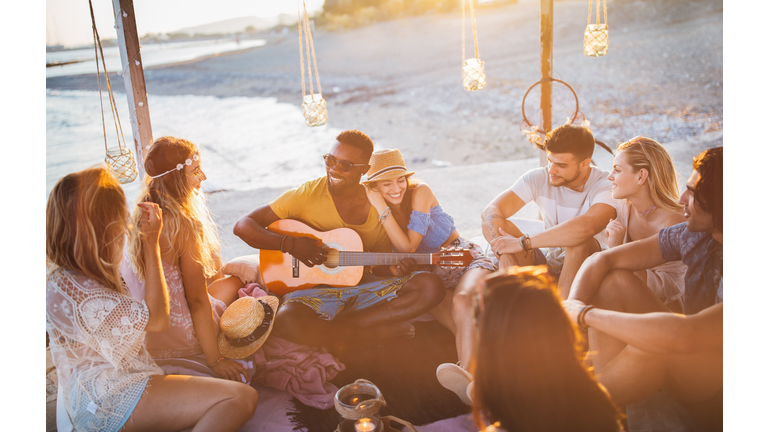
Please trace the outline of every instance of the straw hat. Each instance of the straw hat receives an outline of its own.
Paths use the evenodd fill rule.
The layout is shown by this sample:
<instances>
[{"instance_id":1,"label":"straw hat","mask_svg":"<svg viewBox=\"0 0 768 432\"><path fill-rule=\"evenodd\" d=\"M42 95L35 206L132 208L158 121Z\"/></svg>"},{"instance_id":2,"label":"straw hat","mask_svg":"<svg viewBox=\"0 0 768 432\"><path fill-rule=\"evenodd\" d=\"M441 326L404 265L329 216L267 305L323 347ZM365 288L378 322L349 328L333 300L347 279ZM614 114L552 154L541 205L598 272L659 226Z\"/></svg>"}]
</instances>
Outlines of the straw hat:
<instances>
[{"instance_id":1,"label":"straw hat","mask_svg":"<svg viewBox=\"0 0 768 432\"><path fill-rule=\"evenodd\" d=\"M408 172L406 168L404 159L398 149L381 149L373 152L369 162L371 167L367 174L367 179L362 182L367 183L390 179L395 179L404 176L408 177L414 174L414 172Z\"/></svg>"},{"instance_id":2,"label":"straw hat","mask_svg":"<svg viewBox=\"0 0 768 432\"><path fill-rule=\"evenodd\" d=\"M218 345L220 353L225 357L232 359L242 359L254 353L264 344L274 325L274 320L279 304L277 297L271 296L264 296L257 298L247 296L241 298L230 304L222 315L220 321L220 331L218 335Z\"/></svg>"}]
</instances>

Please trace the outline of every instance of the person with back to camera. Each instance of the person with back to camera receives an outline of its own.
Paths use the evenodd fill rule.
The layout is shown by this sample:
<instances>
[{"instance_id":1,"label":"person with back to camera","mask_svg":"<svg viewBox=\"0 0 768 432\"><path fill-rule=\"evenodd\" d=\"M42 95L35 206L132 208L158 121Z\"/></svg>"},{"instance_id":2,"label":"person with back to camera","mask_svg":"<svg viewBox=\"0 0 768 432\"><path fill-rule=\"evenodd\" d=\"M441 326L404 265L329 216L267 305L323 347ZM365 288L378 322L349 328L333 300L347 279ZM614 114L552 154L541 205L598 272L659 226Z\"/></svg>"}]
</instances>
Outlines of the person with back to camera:
<instances>
[{"instance_id":1,"label":"person with back to camera","mask_svg":"<svg viewBox=\"0 0 768 432\"><path fill-rule=\"evenodd\" d=\"M640 136L619 145L614 161L613 169L608 178L612 185L612 195L618 202L616 219L611 220L605 230L607 246L611 248L627 243L657 235L660 230L686 221L683 212L683 205L679 203L678 175L669 153L657 141ZM672 261L650 269L634 272L635 276L644 283L671 309L677 312L682 312L681 298L683 294L686 266L680 261Z\"/></svg>"},{"instance_id":2,"label":"person with back to camera","mask_svg":"<svg viewBox=\"0 0 768 432\"><path fill-rule=\"evenodd\" d=\"M561 297L567 298L572 280L584 260L594 253L607 248L603 232L611 219L615 219L617 202L611 195L611 185L607 178L609 173L590 164L595 145L594 137L588 127L565 124L548 133L545 142L548 166L531 170L518 179L509 189L496 197L482 212L483 234L498 257L500 268L517 265L534 265L546 264L552 274L556 277ZM523 233L508 218L514 215L529 201L535 201L544 223L544 231L529 236Z\"/></svg>"},{"instance_id":3,"label":"person with back to camera","mask_svg":"<svg viewBox=\"0 0 768 432\"><path fill-rule=\"evenodd\" d=\"M474 402L473 409L475 421L480 430L493 431L557 432L561 431L586 432L623 432L622 422L623 417L605 390L582 363L584 355L580 332L563 309L556 287L544 266L530 267L513 267L501 270L489 276L472 291L474 324L477 335L470 367L475 378L474 385L470 388Z\"/></svg>"},{"instance_id":4,"label":"person with back to camera","mask_svg":"<svg viewBox=\"0 0 768 432\"><path fill-rule=\"evenodd\" d=\"M484 254L481 247L460 237L452 217L443 210L431 188L425 183L413 181L410 177L414 174L407 171L403 157L398 149L384 149L373 152L370 162L371 167L363 184L370 202L379 214L392 214L381 222L397 252L435 253L443 247L456 247L470 250L473 259L468 267L445 267L433 266L430 270L441 277L448 291L443 302L431 312L440 322L455 334L459 365L445 364L438 366L437 376L442 385L452 390L467 404L472 404L465 390L472 378L462 367L468 363L472 344L473 329L468 314L452 314L453 293L468 293L478 280L497 269L492 260Z\"/></svg>"},{"instance_id":5,"label":"person with back to camera","mask_svg":"<svg viewBox=\"0 0 768 432\"><path fill-rule=\"evenodd\" d=\"M660 389L681 403L701 428L708 430L723 430L723 147L707 149L693 159L693 171L680 198L686 222L662 229L658 235L613 248L589 258L576 275L570 297L562 303L570 315L589 335L590 351L594 351L592 362L600 380L619 406L642 401L653 395ZM636 272L681 259L687 267L682 301L683 314L671 313L650 288L635 276Z\"/></svg>"},{"instance_id":6,"label":"person with back to camera","mask_svg":"<svg viewBox=\"0 0 768 432\"><path fill-rule=\"evenodd\" d=\"M145 158L146 179L138 199L138 203L151 202L159 205L166 218L160 238L163 271L169 288L171 311L171 328L164 332L151 333L147 337L147 348L154 359L163 359L195 356L203 353L208 367L223 378L238 381L250 379L250 374L239 362L222 357L217 340L220 318L227 306L238 298L237 290L244 285L237 277L229 276L222 277L217 227L211 218L204 196L200 191L201 184L206 178L198 148L190 141L166 136L154 141ZM146 271L142 253L143 241L136 222L141 216L141 208L137 208L133 213L134 227L129 236L128 257L122 264L122 271L131 293L138 299L144 298L142 283Z\"/></svg>"},{"instance_id":7,"label":"person with back to camera","mask_svg":"<svg viewBox=\"0 0 768 432\"><path fill-rule=\"evenodd\" d=\"M51 354L59 375L58 430L109 431L133 431L150 430L236 431L253 416L258 400L258 393L251 386L217 379L185 376L164 376L161 369L153 362L144 346L145 333L165 331L170 327L168 292L161 265L159 237L162 226L162 212L157 204L139 203L140 216L135 220L143 240L143 257L145 264L145 298L141 301L132 298L123 284L119 269L129 221L125 195L117 180L106 168L100 167L69 174L58 181L49 196L46 212L46 255L49 267L46 295L46 329L50 339Z\"/></svg>"}]
</instances>

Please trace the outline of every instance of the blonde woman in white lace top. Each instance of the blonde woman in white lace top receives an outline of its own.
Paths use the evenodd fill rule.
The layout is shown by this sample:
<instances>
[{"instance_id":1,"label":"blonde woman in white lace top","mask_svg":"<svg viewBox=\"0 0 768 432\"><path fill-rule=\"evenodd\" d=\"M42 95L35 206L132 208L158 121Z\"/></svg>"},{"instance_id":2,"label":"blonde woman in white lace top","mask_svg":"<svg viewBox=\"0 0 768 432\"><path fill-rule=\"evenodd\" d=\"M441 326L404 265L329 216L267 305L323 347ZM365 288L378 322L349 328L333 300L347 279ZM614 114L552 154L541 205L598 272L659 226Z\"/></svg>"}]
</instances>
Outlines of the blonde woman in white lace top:
<instances>
[{"instance_id":1,"label":"blonde woman in white lace top","mask_svg":"<svg viewBox=\"0 0 768 432\"><path fill-rule=\"evenodd\" d=\"M618 146L612 171L608 178L612 185L612 196L619 201L616 219L610 221L605 230L607 243L610 248L634 241L657 235L661 229L684 222L683 207L679 202L678 176L671 158L666 149L654 140L644 137L636 137ZM684 290L684 279L687 268L680 260L663 264L652 269L635 272L635 276L652 289L658 298L674 311L682 312L681 298Z\"/></svg>"},{"instance_id":2,"label":"blonde woman in white lace top","mask_svg":"<svg viewBox=\"0 0 768 432\"><path fill-rule=\"evenodd\" d=\"M49 266L46 296L46 324L53 360L59 376L61 415L57 420L59 429L94 431L139 430L202 430L235 431L251 418L255 410L258 396L253 388L239 383L200 377L165 376L143 347L146 331L163 331L169 327L168 294L160 263L158 236L163 223L159 207L151 203L142 204L141 230L147 241L144 254L147 264L146 300L140 302L127 295L121 279L119 269L129 218L124 194L118 182L106 168L94 168L64 176L56 185L49 196L46 219L46 253Z\"/></svg>"}]
</instances>

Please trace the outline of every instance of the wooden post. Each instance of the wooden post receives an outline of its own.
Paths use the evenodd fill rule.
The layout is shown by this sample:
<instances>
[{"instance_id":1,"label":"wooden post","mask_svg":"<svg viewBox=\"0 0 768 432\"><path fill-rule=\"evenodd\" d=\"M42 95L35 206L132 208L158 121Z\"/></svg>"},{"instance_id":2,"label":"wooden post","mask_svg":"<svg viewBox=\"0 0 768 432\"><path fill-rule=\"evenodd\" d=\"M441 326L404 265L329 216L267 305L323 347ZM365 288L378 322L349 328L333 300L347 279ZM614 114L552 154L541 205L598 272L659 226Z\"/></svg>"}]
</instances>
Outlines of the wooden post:
<instances>
[{"instance_id":1,"label":"wooden post","mask_svg":"<svg viewBox=\"0 0 768 432\"><path fill-rule=\"evenodd\" d=\"M145 173L143 163L145 151L153 141L144 75L134 11L132 0L112 0L115 19L115 26L117 33L123 73L122 73L128 101L132 131L134 139L135 151L139 173L139 180L143 181Z\"/></svg>"},{"instance_id":2,"label":"wooden post","mask_svg":"<svg viewBox=\"0 0 768 432\"><path fill-rule=\"evenodd\" d=\"M552 128L552 83L551 79L553 58L553 0L541 0L540 32L541 50L541 72L542 73L540 107L543 118L542 128L548 133ZM539 152L540 166L547 166L546 154L543 150Z\"/></svg>"}]
</instances>

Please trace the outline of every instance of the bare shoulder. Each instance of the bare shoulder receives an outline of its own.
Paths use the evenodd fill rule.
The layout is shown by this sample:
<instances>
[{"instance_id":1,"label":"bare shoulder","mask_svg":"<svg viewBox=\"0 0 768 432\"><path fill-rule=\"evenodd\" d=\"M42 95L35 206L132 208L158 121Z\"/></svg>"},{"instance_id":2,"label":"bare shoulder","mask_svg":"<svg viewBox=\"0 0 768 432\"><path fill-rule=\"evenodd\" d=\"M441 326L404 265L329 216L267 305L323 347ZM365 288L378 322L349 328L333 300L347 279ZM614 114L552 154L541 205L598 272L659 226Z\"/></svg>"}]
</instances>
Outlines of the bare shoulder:
<instances>
[{"instance_id":1,"label":"bare shoulder","mask_svg":"<svg viewBox=\"0 0 768 432\"><path fill-rule=\"evenodd\" d=\"M664 222L664 226L661 228L665 228L676 225L680 223L686 222L686 219L682 213L672 212L674 211L663 210L667 213Z\"/></svg>"},{"instance_id":2,"label":"bare shoulder","mask_svg":"<svg viewBox=\"0 0 768 432\"><path fill-rule=\"evenodd\" d=\"M425 183L418 183L414 189L412 201L415 207L415 203L427 203L430 208L434 206L439 204L435 195L431 188Z\"/></svg>"}]
</instances>

